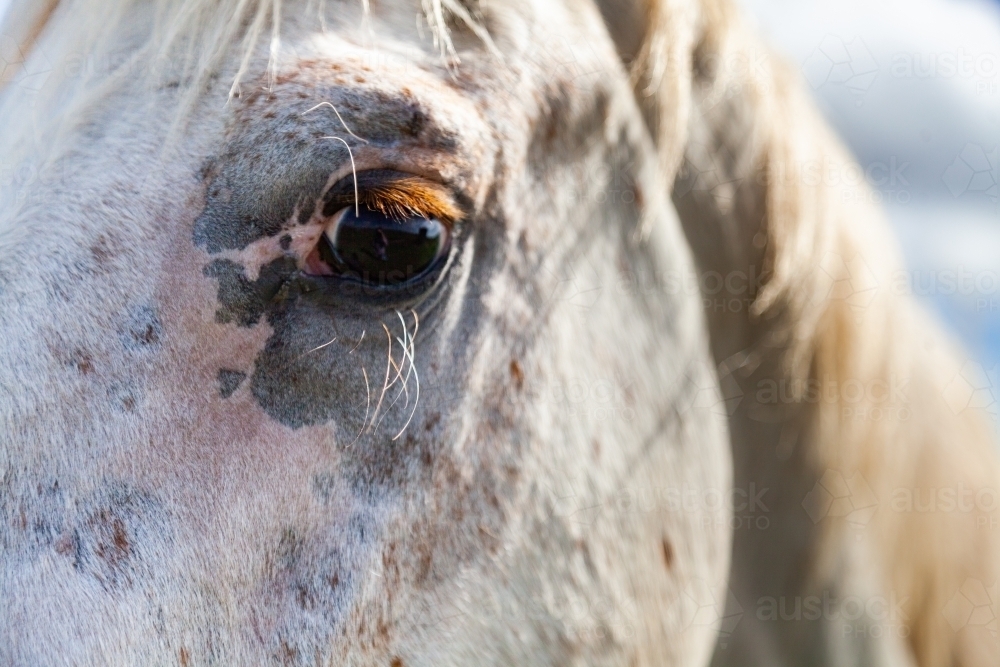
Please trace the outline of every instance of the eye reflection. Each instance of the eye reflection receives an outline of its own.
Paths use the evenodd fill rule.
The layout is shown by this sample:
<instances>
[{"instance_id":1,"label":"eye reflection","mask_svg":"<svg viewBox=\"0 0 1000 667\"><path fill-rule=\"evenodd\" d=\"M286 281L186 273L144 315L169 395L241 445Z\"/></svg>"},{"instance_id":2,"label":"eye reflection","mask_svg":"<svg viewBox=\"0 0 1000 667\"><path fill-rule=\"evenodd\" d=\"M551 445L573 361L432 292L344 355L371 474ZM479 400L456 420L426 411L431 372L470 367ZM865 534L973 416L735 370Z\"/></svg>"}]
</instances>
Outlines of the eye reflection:
<instances>
[{"instance_id":1,"label":"eye reflection","mask_svg":"<svg viewBox=\"0 0 1000 667\"><path fill-rule=\"evenodd\" d=\"M450 242L449 228L438 219L419 216L397 219L363 206L356 212L352 205L338 212L322 237L316 249L307 262L307 272L320 275L338 275L374 285L400 285L421 276L433 267L438 259L445 255Z\"/></svg>"}]
</instances>

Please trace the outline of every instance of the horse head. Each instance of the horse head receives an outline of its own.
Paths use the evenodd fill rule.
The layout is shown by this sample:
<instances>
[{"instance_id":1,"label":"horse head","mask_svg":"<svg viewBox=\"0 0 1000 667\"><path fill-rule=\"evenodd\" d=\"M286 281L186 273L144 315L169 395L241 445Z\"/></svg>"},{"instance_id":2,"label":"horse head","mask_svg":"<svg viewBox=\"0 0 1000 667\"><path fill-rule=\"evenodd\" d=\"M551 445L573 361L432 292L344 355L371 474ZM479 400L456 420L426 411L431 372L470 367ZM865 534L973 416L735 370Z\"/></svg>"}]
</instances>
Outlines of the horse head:
<instances>
[{"instance_id":1,"label":"horse head","mask_svg":"<svg viewBox=\"0 0 1000 667\"><path fill-rule=\"evenodd\" d=\"M709 656L723 605L730 547L728 435L697 289L692 257L669 195L686 128L695 12L673 6L584 3L336 2L67 2L56 7L38 33L24 29L25 73L43 65L38 86L18 77L4 89L2 142L10 165L0 236L0 553L0 655L4 664L569 664L698 664Z\"/></svg>"}]
</instances>

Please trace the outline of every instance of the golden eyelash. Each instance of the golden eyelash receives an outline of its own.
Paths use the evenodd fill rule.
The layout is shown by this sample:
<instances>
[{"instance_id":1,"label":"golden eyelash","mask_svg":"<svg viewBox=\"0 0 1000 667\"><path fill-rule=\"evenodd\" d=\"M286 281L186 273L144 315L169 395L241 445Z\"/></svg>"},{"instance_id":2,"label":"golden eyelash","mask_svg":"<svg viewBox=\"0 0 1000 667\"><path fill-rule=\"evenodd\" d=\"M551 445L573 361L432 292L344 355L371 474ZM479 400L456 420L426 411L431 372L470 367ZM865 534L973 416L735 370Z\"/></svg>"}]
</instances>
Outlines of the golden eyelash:
<instances>
[{"instance_id":1,"label":"golden eyelash","mask_svg":"<svg viewBox=\"0 0 1000 667\"><path fill-rule=\"evenodd\" d=\"M463 217L461 209L457 206L451 193L444 186L416 177L409 177L374 186L370 186L359 192L360 203L389 217L399 219L415 216L434 218L447 222L457 222Z\"/></svg>"}]
</instances>

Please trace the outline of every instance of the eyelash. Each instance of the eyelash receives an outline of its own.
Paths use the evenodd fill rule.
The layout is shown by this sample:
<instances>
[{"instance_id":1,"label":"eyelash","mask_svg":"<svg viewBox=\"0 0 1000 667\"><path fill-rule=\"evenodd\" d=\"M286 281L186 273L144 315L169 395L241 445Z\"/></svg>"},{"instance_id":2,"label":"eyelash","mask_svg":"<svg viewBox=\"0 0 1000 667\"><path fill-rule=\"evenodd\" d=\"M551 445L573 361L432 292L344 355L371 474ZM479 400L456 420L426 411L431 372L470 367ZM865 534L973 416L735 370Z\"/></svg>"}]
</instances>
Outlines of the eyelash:
<instances>
[{"instance_id":1,"label":"eyelash","mask_svg":"<svg viewBox=\"0 0 1000 667\"><path fill-rule=\"evenodd\" d=\"M400 219L415 216L437 219L450 226L460 221L463 216L451 193L442 185L408 174L379 170L357 173L358 187L358 204L379 212L391 218ZM324 216L331 216L343 208L355 204L353 178L348 178L334 185L326 195L323 212Z\"/></svg>"}]
</instances>

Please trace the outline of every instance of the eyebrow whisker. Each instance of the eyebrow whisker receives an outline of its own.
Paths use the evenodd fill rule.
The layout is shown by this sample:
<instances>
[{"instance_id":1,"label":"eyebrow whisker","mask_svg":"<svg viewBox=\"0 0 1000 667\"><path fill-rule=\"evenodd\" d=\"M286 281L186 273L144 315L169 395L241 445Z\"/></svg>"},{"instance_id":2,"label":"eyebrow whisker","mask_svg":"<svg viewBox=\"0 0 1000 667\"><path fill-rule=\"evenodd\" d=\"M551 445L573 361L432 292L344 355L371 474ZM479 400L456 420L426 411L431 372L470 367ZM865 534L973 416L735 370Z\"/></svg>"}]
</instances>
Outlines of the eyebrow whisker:
<instances>
[{"instance_id":1,"label":"eyebrow whisker","mask_svg":"<svg viewBox=\"0 0 1000 667\"><path fill-rule=\"evenodd\" d=\"M329 106L333 110L341 124L349 135L362 142L368 144L367 140L360 137L351 131L334 105L329 102L322 102L302 113L303 116L313 111L318 108L325 106Z\"/></svg>"},{"instance_id":2,"label":"eyebrow whisker","mask_svg":"<svg viewBox=\"0 0 1000 667\"><path fill-rule=\"evenodd\" d=\"M345 140L336 136L323 136L322 139L334 139L339 141L344 144L348 151L352 167L353 183L354 187L355 209L356 217L360 217L359 208L359 203L358 184L356 167L351 148Z\"/></svg>"}]
</instances>

